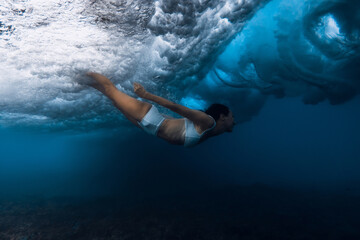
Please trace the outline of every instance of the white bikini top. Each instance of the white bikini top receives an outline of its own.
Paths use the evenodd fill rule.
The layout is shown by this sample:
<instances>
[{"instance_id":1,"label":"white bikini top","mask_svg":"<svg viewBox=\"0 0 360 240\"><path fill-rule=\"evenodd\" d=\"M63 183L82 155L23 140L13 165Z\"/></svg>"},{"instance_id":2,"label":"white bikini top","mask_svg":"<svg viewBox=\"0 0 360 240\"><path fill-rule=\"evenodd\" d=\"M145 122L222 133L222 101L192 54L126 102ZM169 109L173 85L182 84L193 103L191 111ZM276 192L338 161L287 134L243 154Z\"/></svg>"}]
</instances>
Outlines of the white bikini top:
<instances>
[{"instance_id":1,"label":"white bikini top","mask_svg":"<svg viewBox=\"0 0 360 240\"><path fill-rule=\"evenodd\" d=\"M210 128L206 130L201 134L199 134L196 130L193 122L186 118L185 119L185 137L184 146L187 147L191 147L196 145L199 141L203 134L211 130L216 126L216 122L214 118L209 115L214 121L214 125Z\"/></svg>"}]
</instances>

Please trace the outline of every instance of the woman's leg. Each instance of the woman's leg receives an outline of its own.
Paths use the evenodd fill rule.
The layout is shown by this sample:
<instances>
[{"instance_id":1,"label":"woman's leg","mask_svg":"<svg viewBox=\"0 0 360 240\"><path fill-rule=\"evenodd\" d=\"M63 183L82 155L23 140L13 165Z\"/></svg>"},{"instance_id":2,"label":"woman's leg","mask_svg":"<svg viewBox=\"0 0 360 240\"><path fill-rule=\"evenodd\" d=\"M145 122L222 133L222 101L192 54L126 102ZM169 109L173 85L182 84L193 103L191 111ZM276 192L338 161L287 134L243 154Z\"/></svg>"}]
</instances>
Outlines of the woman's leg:
<instances>
[{"instance_id":1,"label":"woman's leg","mask_svg":"<svg viewBox=\"0 0 360 240\"><path fill-rule=\"evenodd\" d=\"M91 77L95 80L90 86L94 87L108 97L119 110L134 124L139 127L137 121L140 122L145 115L151 108L151 104L144 102L138 100L118 90L115 86L109 79L102 75L97 73L90 72L86 74Z\"/></svg>"}]
</instances>

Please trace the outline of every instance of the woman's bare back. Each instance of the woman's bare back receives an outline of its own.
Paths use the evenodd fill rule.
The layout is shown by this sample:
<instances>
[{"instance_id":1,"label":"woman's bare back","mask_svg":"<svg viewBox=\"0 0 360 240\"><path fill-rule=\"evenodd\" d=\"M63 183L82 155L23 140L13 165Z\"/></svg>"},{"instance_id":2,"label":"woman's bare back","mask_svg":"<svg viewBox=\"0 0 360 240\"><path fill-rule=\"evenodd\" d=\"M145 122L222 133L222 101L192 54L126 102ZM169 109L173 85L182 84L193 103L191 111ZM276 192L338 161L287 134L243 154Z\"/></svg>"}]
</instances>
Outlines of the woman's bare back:
<instances>
[{"instance_id":1,"label":"woman's bare back","mask_svg":"<svg viewBox=\"0 0 360 240\"><path fill-rule=\"evenodd\" d=\"M167 141L172 144L181 145L185 144L184 143L185 135L185 120L184 118L180 118L178 119L175 118L171 119L165 119L161 125L158 131L157 136Z\"/></svg>"}]
</instances>

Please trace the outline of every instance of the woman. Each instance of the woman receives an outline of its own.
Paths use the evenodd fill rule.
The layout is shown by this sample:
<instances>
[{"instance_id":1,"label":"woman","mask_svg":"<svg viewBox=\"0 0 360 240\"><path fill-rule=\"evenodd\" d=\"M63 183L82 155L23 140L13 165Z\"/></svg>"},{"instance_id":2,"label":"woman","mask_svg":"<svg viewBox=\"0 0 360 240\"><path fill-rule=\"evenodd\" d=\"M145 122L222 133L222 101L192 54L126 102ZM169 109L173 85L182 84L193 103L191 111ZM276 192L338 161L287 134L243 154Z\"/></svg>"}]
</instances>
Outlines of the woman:
<instances>
[{"instance_id":1,"label":"woman","mask_svg":"<svg viewBox=\"0 0 360 240\"><path fill-rule=\"evenodd\" d=\"M160 114L155 106L149 103L138 100L118 90L115 86L109 79L102 75L94 72L90 72L86 74L94 80L90 85L101 92L110 99L113 103L125 116L129 120L135 125L143 129L148 133L159 137L167 141L172 144L183 145L187 147L193 146L211 137L227 132L231 132L235 124L232 112L225 106L221 104L213 104L204 112L188 108L147 92L142 85L134 82L134 92L140 97L152 101L173 111L184 117L179 119L169 117L165 118L164 115Z\"/></svg>"}]
</instances>

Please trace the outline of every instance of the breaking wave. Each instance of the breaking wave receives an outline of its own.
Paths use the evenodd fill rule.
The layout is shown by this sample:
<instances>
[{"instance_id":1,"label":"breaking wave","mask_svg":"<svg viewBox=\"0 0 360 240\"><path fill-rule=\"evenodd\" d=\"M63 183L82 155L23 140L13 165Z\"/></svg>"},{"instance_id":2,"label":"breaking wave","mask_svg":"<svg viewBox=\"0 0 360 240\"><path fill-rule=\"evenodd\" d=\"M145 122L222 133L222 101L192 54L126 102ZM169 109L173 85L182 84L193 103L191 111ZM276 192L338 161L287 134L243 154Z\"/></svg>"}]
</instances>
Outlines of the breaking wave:
<instances>
[{"instance_id":1,"label":"breaking wave","mask_svg":"<svg viewBox=\"0 0 360 240\"><path fill-rule=\"evenodd\" d=\"M104 96L94 90L80 85L77 81L86 70L98 71L109 77L119 89L133 96L132 83L137 81L143 84L149 91L194 108L202 108L214 101L226 103L243 117L240 121L248 120L261 109L268 95L280 97L302 96L305 103L314 104L328 99L331 104L345 103L359 92L359 28L360 4L352 1L328 0L319 1L277 0L210 1L206 0L189 1L173 0L164 1L66 0L3 0L0 5L0 125L5 127L18 126L28 126L51 130L89 131L93 129L126 127L126 121Z\"/></svg>"}]
</instances>

